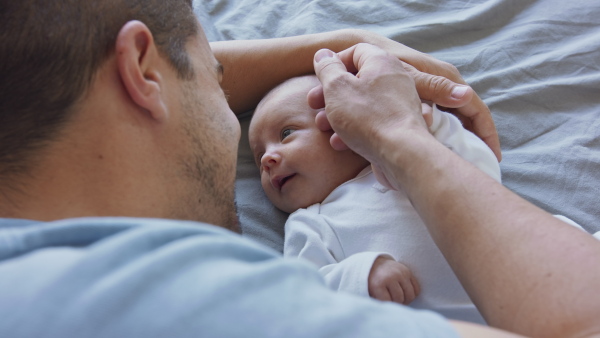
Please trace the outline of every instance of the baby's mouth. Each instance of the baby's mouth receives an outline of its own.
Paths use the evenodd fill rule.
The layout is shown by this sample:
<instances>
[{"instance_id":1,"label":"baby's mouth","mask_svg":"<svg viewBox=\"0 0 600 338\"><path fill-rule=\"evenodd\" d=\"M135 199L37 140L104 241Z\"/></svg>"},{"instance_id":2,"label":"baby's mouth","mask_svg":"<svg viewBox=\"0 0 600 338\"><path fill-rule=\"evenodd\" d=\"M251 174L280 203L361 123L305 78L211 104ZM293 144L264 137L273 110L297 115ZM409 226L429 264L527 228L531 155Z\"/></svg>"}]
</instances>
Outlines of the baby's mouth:
<instances>
[{"instance_id":1,"label":"baby's mouth","mask_svg":"<svg viewBox=\"0 0 600 338\"><path fill-rule=\"evenodd\" d=\"M293 175L286 176L275 180L275 186L277 189L277 190L281 191L285 184L297 174L291 174Z\"/></svg>"}]
</instances>

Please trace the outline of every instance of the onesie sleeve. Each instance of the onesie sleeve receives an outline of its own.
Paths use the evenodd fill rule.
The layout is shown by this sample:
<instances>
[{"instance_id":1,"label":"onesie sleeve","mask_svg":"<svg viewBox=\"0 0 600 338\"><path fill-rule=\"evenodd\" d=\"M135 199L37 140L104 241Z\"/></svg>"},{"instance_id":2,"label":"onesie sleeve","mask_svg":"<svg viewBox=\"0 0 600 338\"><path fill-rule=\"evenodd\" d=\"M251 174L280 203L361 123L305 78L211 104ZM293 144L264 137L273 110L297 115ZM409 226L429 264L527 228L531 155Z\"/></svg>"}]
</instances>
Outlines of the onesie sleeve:
<instances>
[{"instance_id":1,"label":"onesie sleeve","mask_svg":"<svg viewBox=\"0 0 600 338\"><path fill-rule=\"evenodd\" d=\"M371 269L376 258L386 253L372 252L365 252L357 253L347 257L335 232L328 223L325 218L312 210L301 209L290 215L286 223L285 230L284 257L297 257L311 262L316 265L329 288L340 291L348 292L362 296L369 297L368 288L368 279Z\"/></svg>"},{"instance_id":2,"label":"onesie sleeve","mask_svg":"<svg viewBox=\"0 0 600 338\"><path fill-rule=\"evenodd\" d=\"M499 182L501 182L500 166L492 150L480 139L475 135L464 128L458 118L453 115L439 110L435 104L433 107L433 122L429 129L435 138L451 150L483 171Z\"/></svg>"}]
</instances>

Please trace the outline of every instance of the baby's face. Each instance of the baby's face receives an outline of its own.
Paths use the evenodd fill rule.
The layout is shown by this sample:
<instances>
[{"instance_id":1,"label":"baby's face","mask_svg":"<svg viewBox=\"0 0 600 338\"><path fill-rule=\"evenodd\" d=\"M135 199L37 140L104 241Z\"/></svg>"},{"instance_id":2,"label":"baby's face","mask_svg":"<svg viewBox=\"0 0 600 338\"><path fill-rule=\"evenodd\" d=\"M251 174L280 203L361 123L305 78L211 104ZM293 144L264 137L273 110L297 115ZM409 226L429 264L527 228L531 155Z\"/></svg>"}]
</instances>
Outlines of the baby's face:
<instances>
[{"instance_id":1,"label":"baby's face","mask_svg":"<svg viewBox=\"0 0 600 338\"><path fill-rule=\"evenodd\" d=\"M277 91L268 96L259 106L255 112L249 130L249 141L256 162L260 169L262 187L273 204L280 209L289 213L322 201L339 185L353 178L370 163L350 150L342 151L335 151L328 142L333 132L322 132L315 125L316 110L311 109L308 105L306 97L309 90L318 84L316 78L305 77L287 82Z\"/></svg>"}]
</instances>

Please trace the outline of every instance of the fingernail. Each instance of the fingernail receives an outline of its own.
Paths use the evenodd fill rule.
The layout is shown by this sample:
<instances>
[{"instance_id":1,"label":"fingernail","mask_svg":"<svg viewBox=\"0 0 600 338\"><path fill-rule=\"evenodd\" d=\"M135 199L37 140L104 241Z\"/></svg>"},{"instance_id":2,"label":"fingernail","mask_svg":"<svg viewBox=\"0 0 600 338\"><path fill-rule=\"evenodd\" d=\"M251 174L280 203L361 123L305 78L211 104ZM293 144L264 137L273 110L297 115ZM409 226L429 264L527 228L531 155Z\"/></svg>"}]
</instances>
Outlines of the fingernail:
<instances>
[{"instance_id":1,"label":"fingernail","mask_svg":"<svg viewBox=\"0 0 600 338\"><path fill-rule=\"evenodd\" d=\"M464 97L470 87L467 86L458 85L454 87L451 93L451 97L455 99L460 99Z\"/></svg>"},{"instance_id":2,"label":"fingernail","mask_svg":"<svg viewBox=\"0 0 600 338\"><path fill-rule=\"evenodd\" d=\"M330 50L326 49L322 49L318 51L317 52L315 55L315 61L318 63L322 60L326 58L330 58L334 57L334 53Z\"/></svg>"}]
</instances>

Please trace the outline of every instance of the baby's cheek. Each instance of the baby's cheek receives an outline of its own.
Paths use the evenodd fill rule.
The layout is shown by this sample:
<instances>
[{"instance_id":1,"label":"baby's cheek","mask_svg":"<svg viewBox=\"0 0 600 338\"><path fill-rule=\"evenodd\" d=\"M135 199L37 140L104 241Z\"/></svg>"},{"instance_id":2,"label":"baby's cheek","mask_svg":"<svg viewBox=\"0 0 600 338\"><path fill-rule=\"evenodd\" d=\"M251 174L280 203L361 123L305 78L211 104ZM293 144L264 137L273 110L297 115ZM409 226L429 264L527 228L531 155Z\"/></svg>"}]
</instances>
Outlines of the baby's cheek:
<instances>
[{"instance_id":1,"label":"baby's cheek","mask_svg":"<svg viewBox=\"0 0 600 338\"><path fill-rule=\"evenodd\" d=\"M261 175L261 185L264 191L267 192L268 192L268 190L271 186L269 178L267 174L263 172Z\"/></svg>"},{"instance_id":2,"label":"baby's cheek","mask_svg":"<svg viewBox=\"0 0 600 338\"><path fill-rule=\"evenodd\" d=\"M316 203L320 203L328 197L335 188L341 184L334 183L333 180L328 180L319 186L319 190L314 193L314 199L313 204Z\"/></svg>"},{"instance_id":3,"label":"baby's cheek","mask_svg":"<svg viewBox=\"0 0 600 338\"><path fill-rule=\"evenodd\" d=\"M277 195L274 189L271 184L270 179L267 175L263 174L261 178L261 185L267 197L275 206L279 207L279 203Z\"/></svg>"}]
</instances>

